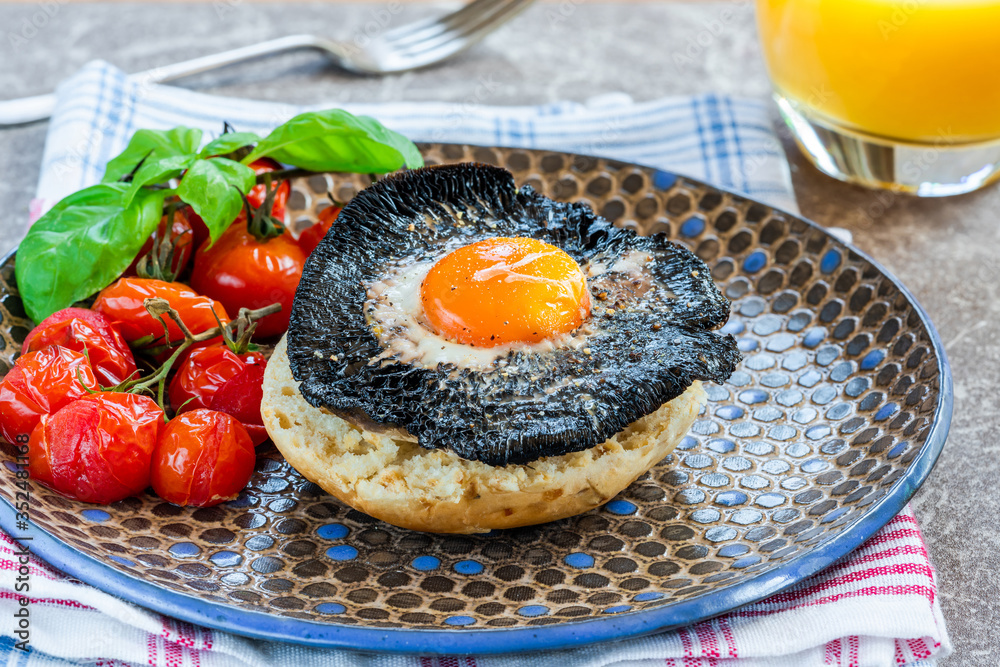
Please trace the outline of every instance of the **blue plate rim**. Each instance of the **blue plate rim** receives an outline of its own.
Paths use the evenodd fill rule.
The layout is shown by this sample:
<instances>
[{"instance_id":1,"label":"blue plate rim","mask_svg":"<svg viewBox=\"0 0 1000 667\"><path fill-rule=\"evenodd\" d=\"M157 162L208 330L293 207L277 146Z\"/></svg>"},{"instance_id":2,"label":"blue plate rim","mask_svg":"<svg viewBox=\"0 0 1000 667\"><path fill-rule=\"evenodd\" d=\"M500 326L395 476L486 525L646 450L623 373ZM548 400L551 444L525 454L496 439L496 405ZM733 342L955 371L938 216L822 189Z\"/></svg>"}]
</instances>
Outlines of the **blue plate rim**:
<instances>
[{"instance_id":1,"label":"blue plate rim","mask_svg":"<svg viewBox=\"0 0 1000 667\"><path fill-rule=\"evenodd\" d=\"M937 357L940 387L939 397L926 442L904 475L891 486L886 495L837 535L775 569L713 592L709 595L680 601L666 606L591 619L523 628L457 628L446 630L377 628L318 623L209 601L156 585L122 572L76 549L34 525L29 546L33 553L60 570L103 591L165 615L202 626L252 638L317 647L428 655L493 655L573 648L609 641L633 638L703 621L773 595L826 568L852 552L898 514L931 472L944 446L951 424L954 397L951 369L943 344L926 310L897 277L863 251L838 239L822 226L802 216L759 201L750 196L658 168L602 157L609 164L641 167L764 206L787 217L803 221L871 264L910 301L927 331ZM13 506L3 498L4 512L0 513L0 527L16 541ZM0 258L0 264L8 262L16 253L16 248Z\"/></svg>"}]
</instances>

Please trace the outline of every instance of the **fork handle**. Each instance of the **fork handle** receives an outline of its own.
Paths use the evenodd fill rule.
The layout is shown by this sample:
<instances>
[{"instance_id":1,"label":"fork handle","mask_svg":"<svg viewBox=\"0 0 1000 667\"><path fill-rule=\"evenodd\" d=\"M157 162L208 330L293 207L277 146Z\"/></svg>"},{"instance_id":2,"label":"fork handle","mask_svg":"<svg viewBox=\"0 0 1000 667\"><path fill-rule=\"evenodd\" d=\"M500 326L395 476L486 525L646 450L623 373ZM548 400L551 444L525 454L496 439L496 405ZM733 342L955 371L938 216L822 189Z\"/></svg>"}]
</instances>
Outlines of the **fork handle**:
<instances>
[{"instance_id":1,"label":"fork handle","mask_svg":"<svg viewBox=\"0 0 1000 667\"><path fill-rule=\"evenodd\" d=\"M213 70L226 66L272 54L303 48L323 48L321 40L311 35L292 35L226 51L140 72L129 76L131 80L148 83L159 83ZM54 110L56 99L55 93L4 101L0 101L0 126L28 123L48 118Z\"/></svg>"},{"instance_id":2,"label":"fork handle","mask_svg":"<svg viewBox=\"0 0 1000 667\"><path fill-rule=\"evenodd\" d=\"M56 96L52 93L0 102L0 126L27 123L48 118L52 113L55 106Z\"/></svg>"}]
</instances>

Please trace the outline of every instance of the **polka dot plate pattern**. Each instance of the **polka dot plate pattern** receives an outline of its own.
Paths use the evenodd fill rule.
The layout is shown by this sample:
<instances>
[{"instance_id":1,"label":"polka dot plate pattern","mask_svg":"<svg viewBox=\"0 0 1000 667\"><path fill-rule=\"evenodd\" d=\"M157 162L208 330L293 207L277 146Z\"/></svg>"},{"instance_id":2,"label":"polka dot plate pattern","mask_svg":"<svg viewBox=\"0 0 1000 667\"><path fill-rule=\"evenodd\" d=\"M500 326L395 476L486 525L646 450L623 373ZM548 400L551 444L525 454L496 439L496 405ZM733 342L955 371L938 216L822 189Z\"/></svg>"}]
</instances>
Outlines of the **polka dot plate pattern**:
<instances>
[{"instance_id":1,"label":"polka dot plate pattern","mask_svg":"<svg viewBox=\"0 0 1000 667\"><path fill-rule=\"evenodd\" d=\"M250 635L316 645L431 653L490 653L567 646L640 634L713 616L786 587L846 554L895 514L927 475L943 445L951 415L951 379L940 341L923 311L899 283L871 261L808 221L704 184L658 170L609 160L542 151L436 144L422 146L428 163L479 161L507 167L519 182L557 199L585 201L606 218L644 234L664 232L706 260L720 289L733 301L733 315L723 331L734 334L746 358L727 384L707 386L710 402L676 451L604 507L579 516L540 526L469 537L426 534L395 528L344 506L292 470L269 443L261 446L252 482L237 500L212 508L187 510L162 502L152 492L101 508L67 500L32 484L33 548L60 568L107 591L189 621ZM291 225L305 227L332 196L345 201L370 183L368 176L329 174L297 180L289 202ZM8 371L30 326L18 297L11 255L0 267L0 374ZM13 503L16 477L0 475L0 498ZM2 527L19 536L9 505L0 515ZM4 454L6 467L14 468L9 448Z\"/></svg>"}]
</instances>

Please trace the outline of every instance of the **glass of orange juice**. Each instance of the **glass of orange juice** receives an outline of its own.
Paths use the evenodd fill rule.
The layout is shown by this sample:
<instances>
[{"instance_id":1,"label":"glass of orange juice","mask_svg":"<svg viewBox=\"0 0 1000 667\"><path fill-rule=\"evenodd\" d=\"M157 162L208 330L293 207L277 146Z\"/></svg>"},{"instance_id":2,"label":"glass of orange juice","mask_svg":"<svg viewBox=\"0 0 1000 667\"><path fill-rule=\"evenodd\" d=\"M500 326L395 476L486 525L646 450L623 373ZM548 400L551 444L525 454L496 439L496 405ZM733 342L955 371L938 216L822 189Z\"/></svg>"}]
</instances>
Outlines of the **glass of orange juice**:
<instances>
[{"instance_id":1,"label":"glass of orange juice","mask_svg":"<svg viewBox=\"0 0 1000 667\"><path fill-rule=\"evenodd\" d=\"M944 196L972 191L1000 177L1000 0L757 0L757 16L762 45L780 111L802 150L821 171L842 180L926 196Z\"/></svg>"}]
</instances>

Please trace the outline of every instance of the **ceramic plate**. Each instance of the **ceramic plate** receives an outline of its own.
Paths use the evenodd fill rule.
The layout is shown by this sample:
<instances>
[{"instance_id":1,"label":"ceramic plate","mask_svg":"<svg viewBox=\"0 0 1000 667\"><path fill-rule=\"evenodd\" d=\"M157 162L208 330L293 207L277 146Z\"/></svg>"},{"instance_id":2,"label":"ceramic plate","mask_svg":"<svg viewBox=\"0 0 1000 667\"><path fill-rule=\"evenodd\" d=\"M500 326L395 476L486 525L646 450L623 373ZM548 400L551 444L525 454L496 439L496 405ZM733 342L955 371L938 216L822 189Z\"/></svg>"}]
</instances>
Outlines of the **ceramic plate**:
<instances>
[{"instance_id":1,"label":"ceramic plate","mask_svg":"<svg viewBox=\"0 0 1000 667\"><path fill-rule=\"evenodd\" d=\"M951 378L941 343L926 315L906 289L874 262L808 221L699 182L650 168L609 160L542 151L435 144L422 146L429 164L477 160L510 168L517 181L552 197L589 202L601 215L644 233L664 232L706 260L720 288L733 302L733 314L724 331L735 335L746 358L726 386L708 385L710 403L677 450L604 507L568 520L481 536L431 535L395 528L346 507L298 475L269 444L262 447L250 486L236 501L206 509L183 509L161 501L151 493L102 508L66 500L34 484L29 530L18 529L9 505L0 514L2 527L15 536L32 536L34 552L75 577L123 598L187 621L250 636L314 645L403 652L486 654L572 646L633 636L708 618L786 588L849 553L897 513L926 477L945 442L952 406ZM295 182L289 208L294 225L311 220L328 193L344 201L369 183L367 176L319 175ZM6 372L30 327L18 298L11 255L0 268L0 372ZM0 475L0 496L10 504L16 492L14 474Z\"/></svg>"}]
</instances>

